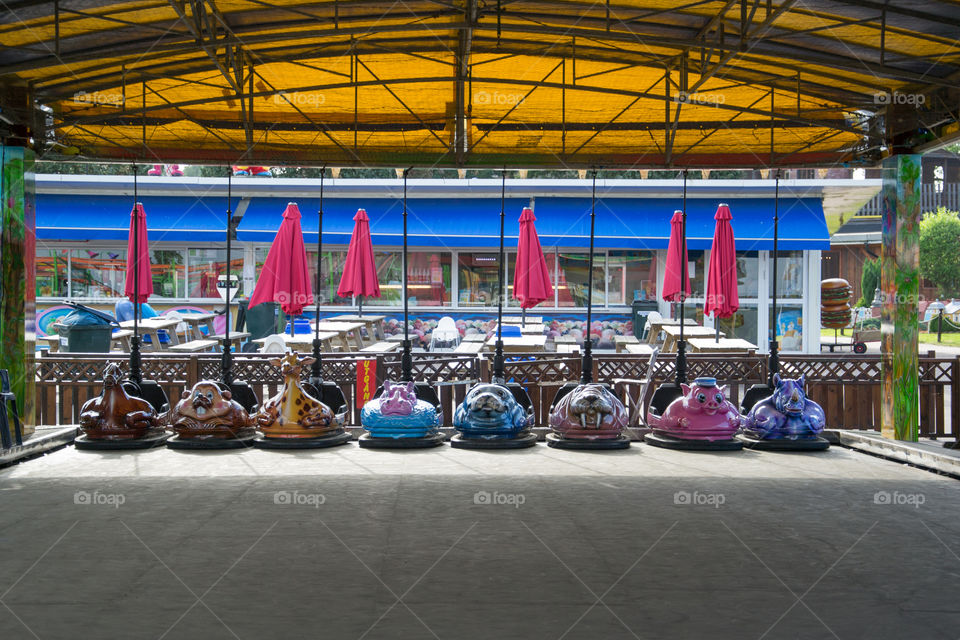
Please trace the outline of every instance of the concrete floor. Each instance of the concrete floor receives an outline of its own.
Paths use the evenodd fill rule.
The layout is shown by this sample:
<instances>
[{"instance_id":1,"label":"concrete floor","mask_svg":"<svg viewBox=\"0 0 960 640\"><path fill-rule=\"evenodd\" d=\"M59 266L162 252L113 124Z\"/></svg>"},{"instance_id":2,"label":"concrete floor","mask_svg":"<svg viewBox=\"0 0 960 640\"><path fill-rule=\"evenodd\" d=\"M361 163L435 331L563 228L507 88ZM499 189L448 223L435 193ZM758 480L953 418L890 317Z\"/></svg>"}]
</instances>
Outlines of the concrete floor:
<instances>
[{"instance_id":1,"label":"concrete floor","mask_svg":"<svg viewBox=\"0 0 960 640\"><path fill-rule=\"evenodd\" d=\"M164 450L115 454L76 451L71 447L0 472L0 638L79 639L475 639L821 639L931 639L960 637L960 482L839 447L822 454L727 453L717 454L666 451L635 443L628 452L559 452L540 444L533 450L494 453L453 450L394 452L360 450L354 443L334 450L297 453L260 451L188 453Z\"/></svg>"}]
</instances>

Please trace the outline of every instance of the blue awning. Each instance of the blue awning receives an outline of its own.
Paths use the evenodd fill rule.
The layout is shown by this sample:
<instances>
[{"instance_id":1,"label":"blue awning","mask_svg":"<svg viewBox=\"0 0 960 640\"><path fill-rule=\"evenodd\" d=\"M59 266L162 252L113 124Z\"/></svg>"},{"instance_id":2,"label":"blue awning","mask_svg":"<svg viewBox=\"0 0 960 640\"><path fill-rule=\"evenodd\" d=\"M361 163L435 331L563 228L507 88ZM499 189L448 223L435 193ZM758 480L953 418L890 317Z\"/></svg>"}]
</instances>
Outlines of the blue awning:
<instances>
[{"instance_id":1,"label":"blue awning","mask_svg":"<svg viewBox=\"0 0 960 640\"><path fill-rule=\"evenodd\" d=\"M36 209L37 238L47 240L127 240L129 234L130 214L133 203L131 196L36 194ZM148 238L150 242L169 241L181 242L194 241L226 242L226 201L222 198L145 196L140 198L147 216Z\"/></svg>"},{"instance_id":2,"label":"blue awning","mask_svg":"<svg viewBox=\"0 0 960 640\"><path fill-rule=\"evenodd\" d=\"M445 199L410 198L407 202L409 246L496 247L498 243L500 200L495 198ZM595 247L600 248L636 248L659 249L668 247L671 213L682 205L680 199L652 198L608 198L597 200ZM359 207L365 208L370 220L373 245L402 245L402 201L398 199L371 199L329 198L324 200L324 243L348 245L353 226L353 217ZM537 197L535 201L536 223L543 247L589 247L590 198ZM818 198L783 198L780 202L779 248L783 250L829 249L829 238L821 202ZM774 200L770 198L729 199L738 251L772 250ZM279 199L253 198L238 228L238 240L271 243L281 222L281 215L287 203ZM689 250L710 249L718 201L692 198L687 201L688 220L687 227ZM529 200L512 198L506 201L506 247L516 246L519 215ZM308 245L316 243L318 199L299 200L305 239Z\"/></svg>"},{"instance_id":3,"label":"blue awning","mask_svg":"<svg viewBox=\"0 0 960 640\"><path fill-rule=\"evenodd\" d=\"M499 245L499 226L500 200L492 198L452 199L409 198L407 202L408 220L408 242L410 246L449 247L490 247ZM373 245L400 246L403 241L403 200L392 198L325 198L324 202L323 243L348 245L354 226L353 218L359 208L364 208L369 218ZM280 225L287 202L279 199L252 198L238 227L237 238L242 241L272 242ZM317 240L319 199L300 199L297 203L302 215L301 224L307 245L315 245ZM518 219L522 208L529 205L529 200L512 198L505 201L506 221L506 236L516 243Z\"/></svg>"},{"instance_id":4,"label":"blue awning","mask_svg":"<svg viewBox=\"0 0 960 640\"><path fill-rule=\"evenodd\" d=\"M424 247L482 248L499 246L499 198L466 198L460 199L410 198L407 202L409 245ZM132 199L126 196L37 194L37 237L46 240L127 240ZM598 198L596 202L596 248L661 249L668 245L671 213L682 205L679 198ZM223 198L143 196L151 242L225 242L225 203ZM395 198L326 198L324 202L324 244L348 245L356 210L365 207L369 218L374 245L397 246L402 244L402 200ZM542 197L535 198L536 223L543 247L585 248L589 246L590 198ZM780 198L779 247L783 250L829 250L829 237L820 198ZM729 202L738 251L773 249L773 198L732 198ZM238 240L271 243L279 226L286 199L257 197L251 199L238 228ZM714 231L714 216L719 200L690 197L687 202L688 247L692 250L709 249ZM316 244L318 198L305 198L298 201L306 243ZM519 216L528 198L506 199L506 247L516 247Z\"/></svg>"},{"instance_id":5,"label":"blue awning","mask_svg":"<svg viewBox=\"0 0 960 640\"><path fill-rule=\"evenodd\" d=\"M603 198L596 201L595 248L632 248L665 249L669 245L670 220L674 211L682 207L682 199L650 198ZM587 198L560 198L540 197L534 202L538 231L542 246L575 247L589 247L591 199ZM781 198L779 205L779 250L829 250L830 243L821 200L817 198ZM733 217L732 222L737 251L771 250L773 246L773 226L774 202L773 198L737 198L727 200ZM714 216L719 204L718 200L687 198L687 241L689 250L705 250L711 247L715 226Z\"/></svg>"}]
</instances>

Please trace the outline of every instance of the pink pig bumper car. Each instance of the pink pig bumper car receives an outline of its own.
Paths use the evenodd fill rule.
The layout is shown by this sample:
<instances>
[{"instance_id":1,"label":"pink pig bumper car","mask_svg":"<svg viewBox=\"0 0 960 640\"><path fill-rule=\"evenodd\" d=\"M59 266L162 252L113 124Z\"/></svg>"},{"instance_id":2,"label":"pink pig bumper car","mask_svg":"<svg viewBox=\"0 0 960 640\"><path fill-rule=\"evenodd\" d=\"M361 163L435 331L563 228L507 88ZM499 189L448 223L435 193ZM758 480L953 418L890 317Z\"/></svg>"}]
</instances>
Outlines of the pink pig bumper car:
<instances>
[{"instance_id":1,"label":"pink pig bumper car","mask_svg":"<svg viewBox=\"0 0 960 640\"><path fill-rule=\"evenodd\" d=\"M681 384L682 396L672 401L661 414L654 405L648 409L647 422L652 431L646 435L645 442L652 445L667 448L693 450L740 450L743 444L735 437L741 426L741 417L737 409L726 397L726 387L717 387L716 378L700 377L691 385Z\"/></svg>"}]
</instances>

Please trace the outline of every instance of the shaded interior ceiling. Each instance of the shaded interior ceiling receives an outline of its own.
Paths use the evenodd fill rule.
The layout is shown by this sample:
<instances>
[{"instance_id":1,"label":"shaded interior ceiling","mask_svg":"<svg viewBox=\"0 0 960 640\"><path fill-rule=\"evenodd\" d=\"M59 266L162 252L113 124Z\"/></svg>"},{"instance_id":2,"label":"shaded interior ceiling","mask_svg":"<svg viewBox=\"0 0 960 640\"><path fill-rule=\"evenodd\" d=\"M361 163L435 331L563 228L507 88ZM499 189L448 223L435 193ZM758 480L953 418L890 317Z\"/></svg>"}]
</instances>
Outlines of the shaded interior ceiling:
<instances>
[{"instance_id":1,"label":"shaded interior ceiling","mask_svg":"<svg viewBox=\"0 0 960 640\"><path fill-rule=\"evenodd\" d=\"M570 0L329 0L317 2L247 0L17 1L0 6L0 81L3 115L13 135L27 131L42 158L72 157L194 163L473 167L747 167L875 164L894 138L917 149L943 135L955 135L960 75L960 2L782 0L773 2L627 0L589 3Z\"/></svg>"}]
</instances>

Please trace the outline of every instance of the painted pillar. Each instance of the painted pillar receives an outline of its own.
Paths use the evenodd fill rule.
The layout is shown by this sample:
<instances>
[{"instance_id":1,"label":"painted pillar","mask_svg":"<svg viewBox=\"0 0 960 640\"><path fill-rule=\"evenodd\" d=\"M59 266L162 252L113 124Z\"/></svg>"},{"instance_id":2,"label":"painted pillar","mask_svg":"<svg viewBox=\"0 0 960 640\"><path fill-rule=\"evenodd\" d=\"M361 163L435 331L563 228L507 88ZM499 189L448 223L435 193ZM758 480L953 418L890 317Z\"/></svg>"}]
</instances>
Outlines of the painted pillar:
<instances>
[{"instance_id":1,"label":"painted pillar","mask_svg":"<svg viewBox=\"0 0 960 640\"><path fill-rule=\"evenodd\" d=\"M26 435L32 432L35 421L35 265L36 245L34 165L33 150L12 146L0 146L0 263L0 368L9 370L12 390L16 393L18 407Z\"/></svg>"},{"instance_id":2,"label":"painted pillar","mask_svg":"<svg viewBox=\"0 0 960 640\"><path fill-rule=\"evenodd\" d=\"M883 213L881 271L882 308L881 403L881 431L886 438L915 442L918 438L919 405L918 342L919 246L919 227L921 211L921 156L916 154L899 154L886 158L883 163Z\"/></svg>"}]
</instances>

